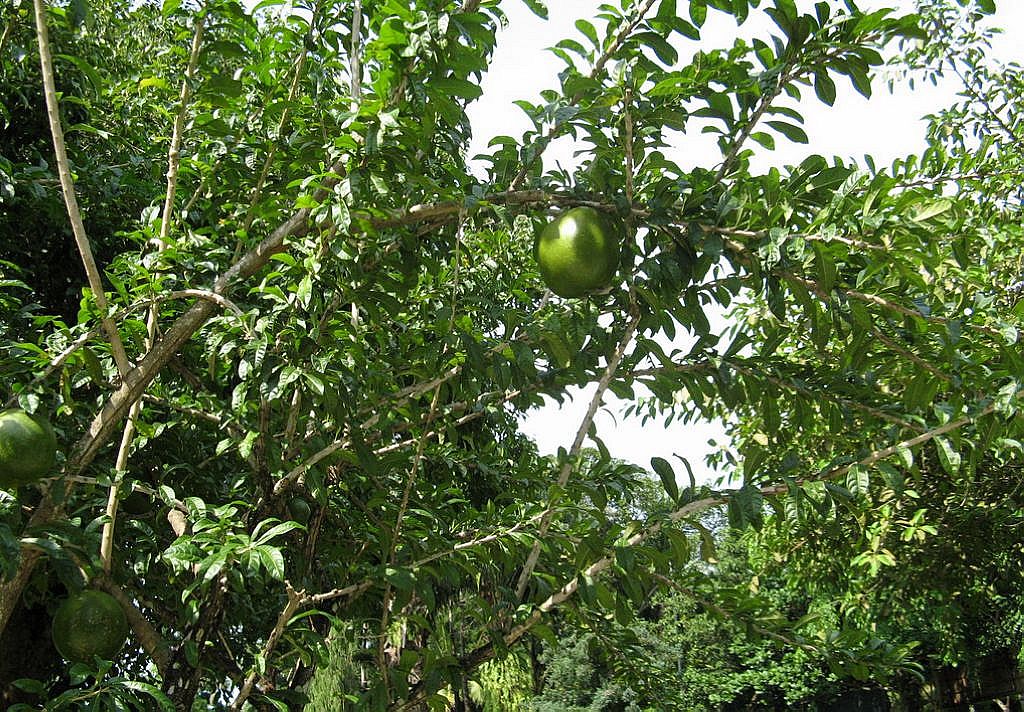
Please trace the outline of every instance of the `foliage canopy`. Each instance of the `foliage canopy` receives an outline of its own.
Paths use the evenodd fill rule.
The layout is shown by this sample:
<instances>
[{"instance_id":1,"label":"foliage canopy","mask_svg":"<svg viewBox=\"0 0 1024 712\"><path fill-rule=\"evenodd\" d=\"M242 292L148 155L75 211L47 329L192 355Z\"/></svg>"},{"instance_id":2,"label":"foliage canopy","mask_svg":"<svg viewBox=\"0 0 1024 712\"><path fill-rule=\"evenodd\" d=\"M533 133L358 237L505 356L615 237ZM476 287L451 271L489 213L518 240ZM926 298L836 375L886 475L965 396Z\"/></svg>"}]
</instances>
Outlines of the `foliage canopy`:
<instances>
[{"instance_id":1,"label":"foliage canopy","mask_svg":"<svg viewBox=\"0 0 1024 712\"><path fill-rule=\"evenodd\" d=\"M838 674L867 678L907 665L910 646L871 635L870 605L895 604L910 620L933 602L910 589L876 592L891 570L925 581L966 531L1005 554L1021 543L1010 534L987 538L957 501L995 497L990 531L1019 518L1021 326L1021 69L989 63L982 23L992 2L924 0L915 14L862 11L853 0L798 5L794 0L640 0L606 4L551 50L565 67L538 103L515 101L533 125L522 137L494 136L477 175L467 162L468 116L506 16L497 0L144 1L16 2L0 5L0 380L7 405L51 413L65 453L59 477L0 497L0 675L6 705L71 705L83 694L109 708L296 708L329 650L346 657L348 701L365 709L403 709L471 698L480 665L552 636L552 617L584 626L614 619L622 636L656 590L674 591L830 660ZM885 166L809 154L800 164L753 171L753 152L807 139L797 103L805 94L832 106L845 83L869 97L886 52L914 77L952 71L963 78L963 102L932 118L928 151ZM606 392L631 401L631 414L682 431L698 418L724 418L734 439L710 458L735 476L723 486L685 481L686 462L651 461L665 492L651 496L642 471L611 459L592 420ZM532 256L534 236L551 215L579 205L613 212L626 228L622 272L607 294L567 301L546 294ZM718 586L710 574L715 542L700 513L721 505L734 529L752 528L837 604L819 622L791 617L750 586ZM31 657L14 655L64 596L89 586L117 599L133 631L129 645L105 668L63 667L43 645ZM589 413L556 458L542 458L516 424L529 407L596 383ZM715 49L700 41L709 13L772 21L765 33ZM713 165L683 165L673 147L699 132L714 135L721 155ZM578 169L544 169L545 147L568 135L584 146ZM136 491L156 500L153 513L126 518L117 503ZM712 329L709 312L736 309L727 331ZM308 522L288 507L299 496L309 505ZM1008 582L1006 612L1012 615L1020 587Z\"/></svg>"}]
</instances>

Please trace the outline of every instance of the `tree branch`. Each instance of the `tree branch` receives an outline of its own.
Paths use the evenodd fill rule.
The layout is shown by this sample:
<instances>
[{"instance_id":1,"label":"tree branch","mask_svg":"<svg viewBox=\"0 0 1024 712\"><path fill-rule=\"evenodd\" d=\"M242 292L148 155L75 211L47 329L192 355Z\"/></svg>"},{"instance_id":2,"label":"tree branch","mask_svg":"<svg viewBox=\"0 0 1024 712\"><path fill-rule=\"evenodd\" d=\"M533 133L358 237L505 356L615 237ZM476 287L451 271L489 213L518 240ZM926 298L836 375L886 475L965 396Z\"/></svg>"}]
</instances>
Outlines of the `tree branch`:
<instances>
[{"instance_id":1,"label":"tree branch","mask_svg":"<svg viewBox=\"0 0 1024 712\"><path fill-rule=\"evenodd\" d=\"M997 406L993 403L981 409L978 413L951 421L912 438L874 452L856 462L829 470L819 475L806 478L797 484L836 478L845 474L856 466L868 466L897 453L900 449L913 447L974 422L994 412ZM595 577L610 567L615 561L614 555L608 555L596 561L537 606L525 620L511 629L502 639L503 646L511 646L543 619L544 615L569 599L578 589L581 580ZM636 546L658 533L668 524L675 524L711 507L725 504L729 499L728 495L716 495L686 503L673 512L665 519L654 522L632 535L626 542L626 546ZM412 687L407 698L390 706L389 710L410 710L425 700L433 691L431 684L421 681ZM495 644L489 641L459 660L463 669L470 670L495 656ZM786 493L790 485L775 485L761 488L762 495L771 496Z\"/></svg>"},{"instance_id":2,"label":"tree branch","mask_svg":"<svg viewBox=\"0 0 1024 712\"><path fill-rule=\"evenodd\" d=\"M34 0L36 31L48 118L64 200L74 236L88 279L89 285L98 308L102 315L101 320L120 374L124 379L131 366L116 326L107 313L108 306L101 276L94 259L77 200L74 183L67 155L54 76L54 70L47 28L45 0Z\"/></svg>"},{"instance_id":3,"label":"tree branch","mask_svg":"<svg viewBox=\"0 0 1024 712\"><path fill-rule=\"evenodd\" d=\"M141 398L147 386L190 338L215 313L216 305L209 300L201 300L179 317L147 353L135 368L128 372L119 389L113 393L93 420L88 432L75 444L64 467L67 485L89 465L113 435L122 419L127 415L132 405ZM311 207L297 210L257 246L244 255L214 282L212 292L225 295L240 281L250 277L267 264L272 256L284 250L285 239L306 234L310 229ZM4 629L40 555L36 552L25 555L14 579L0 583L0 630ZM330 170L313 197L315 202L323 202L345 169L340 160ZM33 514L32 523L40 525L53 518L59 511L51 498L46 496Z\"/></svg>"},{"instance_id":4,"label":"tree branch","mask_svg":"<svg viewBox=\"0 0 1024 712\"><path fill-rule=\"evenodd\" d=\"M567 457L561 468L556 482L559 489L564 488L569 479L578 456L608 387L624 355L636 332L641 317L634 302L631 318L611 357L598 384L587 411L579 427ZM516 598L521 601L524 597L529 580L539 559L542 541L547 533L555 512L551 501L542 516L535 541L518 579L516 587Z\"/></svg>"},{"instance_id":5,"label":"tree branch","mask_svg":"<svg viewBox=\"0 0 1024 712\"><path fill-rule=\"evenodd\" d=\"M180 105L173 124L172 136L168 153L167 185L159 236L157 240L157 252L163 252L168 245L180 160L180 150L191 85L197 69L206 15L201 11L196 18L189 60L179 96ZM137 420L141 414L143 402L141 398L132 404L122 432L122 437L115 463L115 476L109 489L106 510L106 520L103 526L100 543L100 557L104 571L109 574L112 567L113 540L117 514L120 482L127 467L130 450L136 429ZM147 318L146 350L150 349L155 338L158 321L158 311L155 303L149 307Z\"/></svg>"},{"instance_id":6,"label":"tree branch","mask_svg":"<svg viewBox=\"0 0 1024 712\"><path fill-rule=\"evenodd\" d=\"M279 641L288 623L299 608L307 598L303 591L296 592L290 582L286 581L287 603L280 613L273 629L263 647L262 659L267 660ZM256 671L251 671L246 677L234 700L228 709L237 712L249 697L257 677Z\"/></svg>"},{"instance_id":7,"label":"tree branch","mask_svg":"<svg viewBox=\"0 0 1024 712\"><path fill-rule=\"evenodd\" d=\"M639 7L633 20L625 24L613 41L602 54L592 68L588 78L595 81L604 70L607 64L629 36L643 20L647 13L653 6L656 0L644 0L643 4ZM566 123L566 120L556 120L544 135L539 137L534 144L537 148L532 159L523 165L510 184L510 189L515 190L520 186L537 160L539 160L553 138L557 136ZM585 93L582 89L570 98L566 106L576 106L582 99Z\"/></svg>"},{"instance_id":8,"label":"tree branch","mask_svg":"<svg viewBox=\"0 0 1024 712\"><path fill-rule=\"evenodd\" d=\"M134 604L130 596L106 574L93 577L92 583L99 589L107 593L117 600L124 611L130 626L143 649L156 666L161 677L166 674L170 666L170 650L167 643L156 629Z\"/></svg>"}]
</instances>

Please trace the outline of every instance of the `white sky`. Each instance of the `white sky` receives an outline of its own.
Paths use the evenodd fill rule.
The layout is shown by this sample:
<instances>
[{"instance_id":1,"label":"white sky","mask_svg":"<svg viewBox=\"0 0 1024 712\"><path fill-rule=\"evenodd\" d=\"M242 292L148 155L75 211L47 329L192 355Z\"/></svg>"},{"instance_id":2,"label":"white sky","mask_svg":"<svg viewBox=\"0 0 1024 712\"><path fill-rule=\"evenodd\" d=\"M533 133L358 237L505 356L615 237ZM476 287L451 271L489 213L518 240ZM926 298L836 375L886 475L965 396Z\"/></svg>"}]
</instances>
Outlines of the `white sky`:
<instances>
[{"instance_id":1,"label":"white sky","mask_svg":"<svg viewBox=\"0 0 1024 712\"><path fill-rule=\"evenodd\" d=\"M820 103L809 89L799 108L810 143L802 146L776 136L776 151L761 150L753 162L756 172L773 165L795 164L810 154L858 159L869 153L880 167L910 153L919 153L925 148L925 116L952 102L956 88L950 84L936 86L918 82L912 92L907 86L897 86L891 95L879 81L869 101L856 92L845 77L837 77L838 98L833 108ZM519 137L532 126L525 114L511 102L517 98L538 102L540 90L559 87L557 76L563 62L546 50L565 37L580 38L573 22L580 17L594 20L600 0L549 0L549 21L534 16L521 0L504 0L502 7L509 17L509 26L499 34L497 51L482 85L484 95L468 109L475 130L469 156L485 151L488 140L497 134ZM679 475L686 478L673 454L686 456L699 480L716 476L703 464L710 437L722 444L726 439L719 423L681 425L676 423L666 429L657 420L644 425L637 419L624 419L620 414L626 404L609 395L596 421L599 434L613 456L646 466L655 454L672 461ZM534 439L545 454L570 445L594 390L592 386L560 408L555 404L531 411L523 422L522 429ZM711 10L702 32L701 48L729 47L736 36L765 36L765 30L779 31L760 11L752 11L750 19L738 29L730 16ZM1024 26L1024 0L996 0L999 9L993 24L1010 30L996 41L992 52L1004 61L1020 61L1024 51L1013 30ZM713 166L721 159L711 135L682 136L676 158L681 164ZM545 166L552 167L556 162L567 168L575 164L572 154L575 147L564 139L551 146L545 154ZM913 8L912 0L865 0L858 4L866 10L892 6L907 12ZM677 49L698 48L697 43L686 40ZM797 0L806 13L813 2ZM687 0L679 0L679 11L686 13ZM713 326L725 321L712 319ZM682 63L687 53L680 51Z\"/></svg>"}]
</instances>

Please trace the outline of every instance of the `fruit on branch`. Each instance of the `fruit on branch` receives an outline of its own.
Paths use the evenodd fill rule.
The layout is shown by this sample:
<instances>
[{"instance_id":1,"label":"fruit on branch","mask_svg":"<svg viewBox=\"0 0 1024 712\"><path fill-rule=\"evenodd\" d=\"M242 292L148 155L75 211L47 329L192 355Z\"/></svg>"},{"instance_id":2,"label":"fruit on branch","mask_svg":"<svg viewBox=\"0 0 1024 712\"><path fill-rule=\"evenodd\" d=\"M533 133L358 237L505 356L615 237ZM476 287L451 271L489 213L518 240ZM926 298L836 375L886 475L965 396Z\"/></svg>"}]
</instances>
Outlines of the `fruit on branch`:
<instances>
[{"instance_id":1,"label":"fruit on branch","mask_svg":"<svg viewBox=\"0 0 1024 712\"><path fill-rule=\"evenodd\" d=\"M139 517L147 515L152 511L153 503L149 496L145 493L141 491L133 489L120 499L120 507L125 513L134 517Z\"/></svg>"},{"instance_id":2,"label":"fruit on branch","mask_svg":"<svg viewBox=\"0 0 1024 712\"><path fill-rule=\"evenodd\" d=\"M129 636L129 627L126 616L119 603L109 594L94 590L85 590L66 599L59 607L52 621L52 639L59 653L70 662L92 662L94 655L106 660L112 660Z\"/></svg>"},{"instance_id":3,"label":"fruit on branch","mask_svg":"<svg viewBox=\"0 0 1024 712\"><path fill-rule=\"evenodd\" d=\"M288 502L287 507L292 520L304 525L308 524L311 516L311 508L309 502L299 496L294 496Z\"/></svg>"},{"instance_id":4,"label":"fruit on branch","mask_svg":"<svg viewBox=\"0 0 1024 712\"><path fill-rule=\"evenodd\" d=\"M20 409L11 409L0 412L0 488L11 488L37 481L51 472L56 464L57 441L54 432L46 419L38 415L31 415Z\"/></svg>"},{"instance_id":5,"label":"fruit on branch","mask_svg":"<svg viewBox=\"0 0 1024 712\"><path fill-rule=\"evenodd\" d=\"M542 278L551 291L562 297L581 297L610 287L620 260L622 230L611 216L589 207L576 207L564 212L546 225L539 234L535 243L535 255Z\"/></svg>"}]
</instances>

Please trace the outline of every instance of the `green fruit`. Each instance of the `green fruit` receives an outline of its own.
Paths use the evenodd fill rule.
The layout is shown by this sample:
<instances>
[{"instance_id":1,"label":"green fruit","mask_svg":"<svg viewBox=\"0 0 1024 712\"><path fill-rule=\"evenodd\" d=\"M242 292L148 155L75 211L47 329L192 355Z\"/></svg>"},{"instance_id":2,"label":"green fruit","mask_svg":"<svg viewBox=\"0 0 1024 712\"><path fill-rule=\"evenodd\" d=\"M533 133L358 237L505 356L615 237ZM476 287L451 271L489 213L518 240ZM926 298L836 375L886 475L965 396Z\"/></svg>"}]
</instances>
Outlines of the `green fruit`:
<instances>
[{"instance_id":1,"label":"green fruit","mask_svg":"<svg viewBox=\"0 0 1024 712\"><path fill-rule=\"evenodd\" d=\"M133 490L120 499L120 508L127 514L133 516L142 516L147 514L152 510L153 506L152 500L143 492L137 490Z\"/></svg>"},{"instance_id":2,"label":"green fruit","mask_svg":"<svg viewBox=\"0 0 1024 712\"><path fill-rule=\"evenodd\" d=\"M551 291L562 297L578 297L610 287L619 264L621 248L621 232L611 217L590 207L578 207L566 211L546 225L540 233L535 244L535 254L542 278Z\"/></svg>"},{"instance_id":3,"label":"green fruit","mask_svg":"<svg viewBox=\"0 0 1024 712\"><path fill-rule=\"evenodd\" d=\"M36 481L52 472L56 464L57 441L51 426L47 420L39 416L33 416L20 409L13 409L0 412L0 488L10 488Z\"/></svg>"},{"instance_id":4,"label":"green fruit","mask_svg":"<svg viewBox=\"0 0 1024 712\"><path fill-rule=\"evenodd\" d=\"M304 525L309 522L311 515L311 508L309 503L302 497L297 496L290 499L287 506L291 519Z\"/></svg>"},{"instance_id":5,"label":"green fruit","mask_svg":"<svg viewBox=\"0 0 1024 712\"><path fill-rule=\"evenodd\" d=\"M111 596L101 591L87 590L67 598L59 607L52 621L52 639L59 653L69 662L92 662L94 656L111 661L125 642L129 634L129 625L120 604Z\"/></svg>"}]
</instances>

